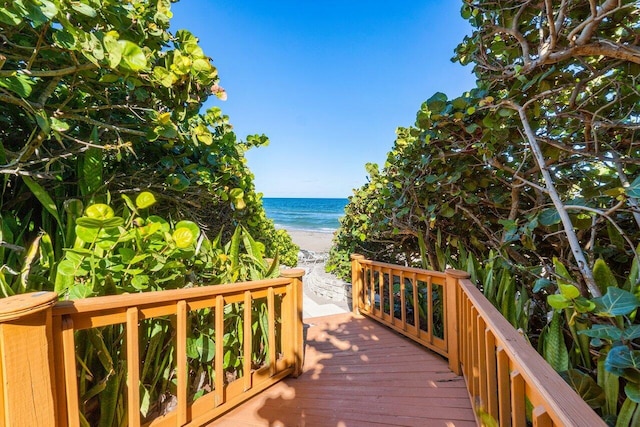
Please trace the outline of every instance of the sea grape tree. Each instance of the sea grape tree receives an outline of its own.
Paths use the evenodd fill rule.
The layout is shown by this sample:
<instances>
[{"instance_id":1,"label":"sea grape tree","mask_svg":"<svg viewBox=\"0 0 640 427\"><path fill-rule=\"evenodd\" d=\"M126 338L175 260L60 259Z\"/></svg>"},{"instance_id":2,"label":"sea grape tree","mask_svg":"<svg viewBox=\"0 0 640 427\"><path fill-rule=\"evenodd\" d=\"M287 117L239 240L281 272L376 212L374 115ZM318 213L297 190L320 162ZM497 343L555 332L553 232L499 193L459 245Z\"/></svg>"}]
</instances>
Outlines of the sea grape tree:
<instances>
[{"instance_id":1,"label":"sea grape tree","mask_svg":"<svg viewBox=\"0 0 640 427\"><path fill-rule=\"evenodd\" d=\"M161 205L171 216L196 220L204 230L214 233L224 227L228 238L237 223L244 223L256 237L281 242L280 252L290 257L295 251L290 241L280 236L266 218L244 158L245 149L269 142L263 134L250 137L244 142L238 142L227 117L216 107L201 113L204 102L211 94L225 100L226 94L219 84L217 70L200 46L196 37L186 30L170 33L171 2L167 0L96 1L70 2L59 0L18 0L0 5L0 171L3 186L1 202L4 241L21 246L41 228L58 237L55 242L58 253L66 236L61 232L66 222L65 200L76 197L84 201L108 202L109 194L132 193L144 188L154 190L163 201Z\"/></svg>"},{"instance_id":2,"label":"sea grape tree","mask_svg":"<svg viewBox=\"0 0 640 427\"><path fill-rule=\"evenodd\" d=\"M631 268L639 236L637 199L640 188L638 169L638 131L640 127L640 52L639 43L640 15L636 1L549 2L465 1L461 13L475 29L457 48L455 61L474 65L478 87L453 100L437 93L422 105L413 128L398 130L398 137L381 173L371 174L371 182L356 193L352 201L375 199L379 202L378 215L385 218L380 229L368 222L357 225L358 231L346 228L358 222L347 215L335 253L348 247L363 251L372 240L388 243L382 247L390 250L389 240L402 241L401 259L442 269L437 256L443 245L475 253L482 261L492 249L506 264L527 275L530 291L535 278L553 281L554 257L575 272L575 284L583 294L597 296L605 292L592 271L598 259L604 259L622 282Z\"/></svg>"}]
</instances>

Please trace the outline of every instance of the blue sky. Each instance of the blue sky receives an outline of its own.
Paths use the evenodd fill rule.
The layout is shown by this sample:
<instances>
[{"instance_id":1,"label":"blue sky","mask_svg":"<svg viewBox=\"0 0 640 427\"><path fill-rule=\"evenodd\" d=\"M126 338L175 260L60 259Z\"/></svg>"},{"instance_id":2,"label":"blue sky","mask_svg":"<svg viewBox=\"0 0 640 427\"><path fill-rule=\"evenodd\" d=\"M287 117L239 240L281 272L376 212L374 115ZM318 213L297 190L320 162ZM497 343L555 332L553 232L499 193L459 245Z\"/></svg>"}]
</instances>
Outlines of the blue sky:
<instances>
[{"instance_id":1,"label":"blue sky","mask_svg":"<svg viewBox=\"0 0 640 427\"><path fill-rule=\"evenodd\" d=\"M265 134L272 140L269 146L250 150L247 154L248 164L255 176L256 189L267 197L346 197L366 182L365 164L370 161L382 165L393 144L396 127L412 125L422 102L439 90L454 98L475 86L471 70L450 62L455 47L471 29L459 14L462 1L448 0L396 1L325 0L299 1L183 0L173 6L172 30L186 28L199 38L205 53L211 57L219 72L221 85L228 93L228 101L211 99L206 106L219 105L229 117L239 138L252 134Z\"/></svg>"}]
</instances>

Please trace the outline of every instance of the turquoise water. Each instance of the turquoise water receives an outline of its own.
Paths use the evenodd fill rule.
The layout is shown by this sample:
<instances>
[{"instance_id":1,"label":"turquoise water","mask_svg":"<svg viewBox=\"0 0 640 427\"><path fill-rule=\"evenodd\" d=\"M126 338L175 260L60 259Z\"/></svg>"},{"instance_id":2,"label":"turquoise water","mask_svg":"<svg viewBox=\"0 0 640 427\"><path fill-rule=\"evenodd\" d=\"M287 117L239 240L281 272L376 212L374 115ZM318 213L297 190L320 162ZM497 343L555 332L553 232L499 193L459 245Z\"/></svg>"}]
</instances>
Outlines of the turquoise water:
<instances>
[{"instance_id":1,"label":"turquoise water","mask_svg":"<svg viewBox=\"0 0 640 427\"><path fill-rule=\"evenodd\" d=\"M330 233L336 230L339 225L338 218L344 215L344 208L348 202L348 199L282 198L264 198L263 203L267 216L273 220L277 228L284 228L290 230L301 230Z\"/></svg>"}]
</instances>

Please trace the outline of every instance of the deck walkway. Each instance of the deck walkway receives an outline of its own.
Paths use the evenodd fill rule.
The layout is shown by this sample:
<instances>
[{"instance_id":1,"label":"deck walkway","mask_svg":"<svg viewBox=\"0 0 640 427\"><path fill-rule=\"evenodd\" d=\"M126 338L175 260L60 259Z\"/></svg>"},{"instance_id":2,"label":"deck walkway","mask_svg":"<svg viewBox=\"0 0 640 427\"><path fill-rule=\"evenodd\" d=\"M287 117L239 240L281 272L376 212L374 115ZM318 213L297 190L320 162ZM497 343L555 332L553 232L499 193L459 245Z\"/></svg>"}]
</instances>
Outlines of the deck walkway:
<instances>
[{"instance_id":1,"label":"deck walkway","mask_svg":"<svg viewBox=\"0 0 640 427\"><path fill-rule=\"evenodd\" d=\"M475 426L475 420L463 378L455 375L450 371L446 360L369 319L348 313L329 316L306 319L307 330L304 370L302 377L287 379L273 386L214 422L212 426L267 426L272 427L319 426L342 427L367 426Z\"/></svg>"}]
</instances>

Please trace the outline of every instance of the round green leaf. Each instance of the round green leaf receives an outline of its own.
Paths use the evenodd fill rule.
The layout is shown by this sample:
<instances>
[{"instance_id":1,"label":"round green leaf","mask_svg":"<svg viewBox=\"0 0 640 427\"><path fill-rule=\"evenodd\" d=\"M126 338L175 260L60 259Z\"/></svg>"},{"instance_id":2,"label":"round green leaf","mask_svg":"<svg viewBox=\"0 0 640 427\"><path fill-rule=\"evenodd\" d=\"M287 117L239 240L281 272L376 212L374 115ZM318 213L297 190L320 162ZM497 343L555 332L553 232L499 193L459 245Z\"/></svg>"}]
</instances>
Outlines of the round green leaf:
<instances>
[{"instance_id":1,"label":"round green leaf","mask_svg":"<svg viewBox=\"0 0 640 427\"><path fill-rule=\"evenodd\" d=\"M78 224L75 228L76 236L81 240L87 243L91 243L94 242L98 234L99 228L90 227L86 227L82 225Z\"/></svg>"},{"instance_id":2,"label":"round green leaf","mask_svg":"<svg viewBox=\"0 0 640 427\"><path fill-rule=\"evenodd\" d=\"M137 196L135 201L136 203L137 208L142 209L148 208L149 207L156 203L156 200L153 194L149 192L142 192Z\"/></svg>"},{"instance_id":3,"label":"round green leaf","mask_svg":"<svg viewBox=\"0 0 640 427\"><path fill-rule=\"evenodd\" d=\"M129 41L125 40L119 40L118 42L122 48L122 63L120 64L133 71L139 71L144 69L147 65L147 60L145 55L143 51L140 47L133 43Z\"/></svg>"},{"instance_id":4,"label":"round green leaf","mask_svg":"<svg viewBox=\"0 0 640 427\"><path fill-rule=\"evenodd\" d=\"M571 301L567 299L562 295L558 294L553 294L555 295L551 295L547 296L547 303L553 308L557 310L560 310L568 307L571 306Z\"/></svg>"},{"instance_id":5,"label":"round green leaf","mask_svg":"<svg viewBox=\"0 0 640 427\"><path fill-rule=\"evenodd\" d=\"M175 230L172 235L177 247L183 249L188 247L195 243L197 236L189 228L185 227L180 227Z\"/></svg>"},{"instance_id":6,"label":"round green leaf","mask_svg":"<svg viewBox=\"0 0 640 427\"><path fill-rule=\"evenodd\" d=\"M134 288L138 290L143 290L147 289L150 281L149 276L140 274L138 274L132 278L131 283Z\"/></svg>"},{"instance_id":7,"label":"round green leaf","mask_svg":"<svg viewBox=\"0 0 640 427\"><path fill-rule=\"evenodd\" d=\"M170 230L170 225L164 218L154 215L150 215L147 219L146 225L153 223L157 224L160 226L160 230L163 232L169 232Z\"/></svg>"},{"instance_id":8,"label":"round green leaf","mask_svg":"<svg viewBox=\"0 0 640 427\"><path fill-rule=\"evenodd\" d=\"M113 209L109 206L105 204L93 204L87 208L85 213L87 217L91 218L100 219L106 219L114 217L114 213Z\"/></svg>"},{"instance_id":9,"label":"round green leaf","mask_svg":"<svg viewBox=\"0 0 640 427\"><path fill-rule=\"evenodd\" d=\"M561 293L565 298L570 299L574 299L580 296L580 291L575 286L571 285L567 285L559 284L559 288Z\"/></svg>"}]
</instances>

